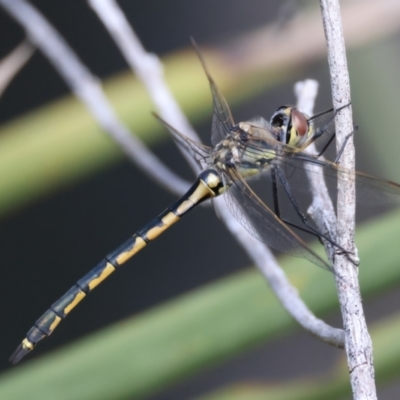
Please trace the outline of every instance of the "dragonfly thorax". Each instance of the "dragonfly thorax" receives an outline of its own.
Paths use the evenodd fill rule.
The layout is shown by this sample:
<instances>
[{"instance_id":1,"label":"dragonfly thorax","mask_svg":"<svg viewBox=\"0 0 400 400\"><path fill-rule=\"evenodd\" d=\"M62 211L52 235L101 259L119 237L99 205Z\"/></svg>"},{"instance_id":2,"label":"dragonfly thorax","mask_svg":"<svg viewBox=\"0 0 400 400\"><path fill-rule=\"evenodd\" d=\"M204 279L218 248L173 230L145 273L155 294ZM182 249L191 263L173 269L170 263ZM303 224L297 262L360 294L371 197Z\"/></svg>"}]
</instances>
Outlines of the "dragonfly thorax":
<instances>
[{"instance_id":1,"label":"dragonfly thorax","mask_svg":"<svg viewBox=\"0 0 400 400\"><path fill-rule=\"evenodd\" d=\"M272 144L279 144L270 131L252 124L252 122L243 122L232 127L228 137L217 144L214 149L211 155L213 164L220 170L227 171L232 168L239 172L242 177L247 178L258 174L262 171L267 171L272 161L276 160L277 148Z\"/></svg>"}]
</instances>

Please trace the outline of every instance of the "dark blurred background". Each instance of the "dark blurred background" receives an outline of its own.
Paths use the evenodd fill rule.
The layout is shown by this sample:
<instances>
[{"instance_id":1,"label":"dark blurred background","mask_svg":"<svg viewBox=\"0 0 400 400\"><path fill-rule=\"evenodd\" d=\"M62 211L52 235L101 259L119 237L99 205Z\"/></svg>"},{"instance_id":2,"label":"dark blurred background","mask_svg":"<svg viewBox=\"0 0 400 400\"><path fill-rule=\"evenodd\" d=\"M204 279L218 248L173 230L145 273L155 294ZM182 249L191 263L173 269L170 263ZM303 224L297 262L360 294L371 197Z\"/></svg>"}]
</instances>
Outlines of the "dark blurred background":
<instances>
[{"instance_id":1,"label":"dark blurred background","mask_svg":"<svg viewBox=\"0 0 400 400\"><path fill-rule=\"evenodd\" d=\"M1 322L0 368L10 368L7 360L34 321L62 294L105 255L175 200L174 196L160 188L126 159L47 195L39 200L0 217L0 247L2 263L0 284ZM137 256L125 267L86 299L62 325L50 339L43 342L30 357L38 357L64 344L127 316L140 312L173 297L250 265L248 259L215 216L212 209L199 208ZM119 2L146 49L160 55L189 46L189 39L192 35L199 44L221 45L244 33L280 18L282 11L289 3L255 0L250 3L239 1L190 1L174 0L166 2L136 0ZM324 345L302 332L279 340L270 346L262 346L239 358L154 397L154 399L183 399L203 393L224 383L258 379L278 380L327 370L339 354L337 350ZM84 1L43 1L32 1L60 32L94 74L104 79L128 67L97 17ZM368 94L368 78L373 73L390 78L388 70L399 66L400 48L397 35L350 52L350 67L355 76L356 88L366 92L354 94L355 122L362 126L362 133L372 119L395 124L397 115L390 121L379 112L362 114L356 100L368 98L372 110L379 102L387 115L398 106L391 96L399 84L385 81L378 84L382 91ZM6 122L69 93L67 86L42 54L38 50L0 99L0 123ZM232 110L236 120L272 113L278 105L295 102L292 88L296 79L317 78L321 84L316 110L326 109L331 105L327 62L322 59L286 82ZM0 8L0 57L6 56L24 37L24 31ZM192 177L190 170L177 154L172 141L164 142L153 149L173 169L188 178ZM361 169L394 178L395 172L381 169L372 145L362 141L359 153L364 153L358 165ZM367 315L382 314L381 307L388 299L394 308L399 296L392 292L388 298L367 306ZM195 128L205 140L210 133L210 119ZM382 393L382 399L398 398L394 387ZM399 140L395 133L386 140L390 147L397 147ZM340 327L340 318L333 316L331 322ZM301 2L298 7L308 6L312 2Z\"/></svg>"}]
</instances>

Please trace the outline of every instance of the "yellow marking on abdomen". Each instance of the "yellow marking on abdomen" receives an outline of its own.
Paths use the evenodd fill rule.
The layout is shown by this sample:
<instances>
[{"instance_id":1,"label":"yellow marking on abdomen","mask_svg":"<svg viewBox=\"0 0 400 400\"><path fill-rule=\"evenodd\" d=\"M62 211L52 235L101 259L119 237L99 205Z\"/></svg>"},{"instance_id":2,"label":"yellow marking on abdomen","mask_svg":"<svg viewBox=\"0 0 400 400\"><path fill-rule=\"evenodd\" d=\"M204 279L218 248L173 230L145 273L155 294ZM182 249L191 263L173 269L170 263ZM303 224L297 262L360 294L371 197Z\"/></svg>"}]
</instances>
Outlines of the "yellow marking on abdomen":
<instances>
[{"instance_id":1,"label":"yellow marking on abdomen","mask_svg":"<svg viewBox=\"0 0 400 400\"><path fill-rule=\"evenodd\" d=\"M112 264L108 263L107 262L106 266L102 272L100 276L92 280L88 285L89 289L92 290L98 285L105 279L113 272L115 271L115 267Z\"/></svg>"},{"instance_id":2,"label":"yellow marking on abdomen","mask_svg":"<svg viewBox=\"0 0 400 400\"><path fill-rule=\"evenodd\" d=\"M76 305L87 295L82 291L80 290L77 294L72 302L67 306L66 306L64 310L63 310L65 314L68 314L72 309L76 307Z\"/></svg>"},{"instance_id":3,"label":"yellow marking on abdomen","mask_svg":"<svg viewBox=\"0 0 400 400\"><path fill-rule=\"evenodd\" d=\"M192 201L186 200L185 201L181 203L177 209L177 212L179 216L181 216L187 212L187 211L193 207L193 205Z\"/></svg>"},{"instance_id":4,"label":"yellow marking on abdomen","mask_svg":"<svg viewBox=\"0 0 400 400\"><path fill-rule=\"evenodd\" d=\"M189 197L188 200L184 201L177 209L177 215L181 216L191 209L195 205L196 205L206 198L215 197L215 193L208 186L203 180L200 180L200 184Z\"/></svg>"},{"instance_id":5,"label":"yellow marking on abdomen","mask_svg":"<svg viewBox=\"0 0 400 400\"><path fill-rule=\"evenodd\" d=\"M194 192L190 195L189 199L195 204L197 204L201 201L207 198L214 197L215 197L215 194L212 189L210 189L206 183L202 180L201 181L202 185L197 187Z\"/></svg>"},{"instance_id":6,"label":"yellow marking on abdomen","mask_svg":"<svg viewBox=\"0 0 400 400\"><path fill-rule=\"evenodd\" d=\"M150 241L155 239L156 238L167 229L169 228L169 226L163 223L164 224L160 226L156 226L150 229L146 234L147 239L150 240ZM161 222L163 222L162 220Z\"/></svg>"},{"instance_id":7,"label":"yellow marking on abdomen","mask_svg":"<svg viewBox=\"0 0 400 400\"><path fill-rule=\"evenodd\" d=\"M146 246L146 242L139 236L137 236L134 244L130 250L122 253L116 257L116 260L119 265L121 265Z\"/></svg>"},{"instance_id":8,"label":"yellow marking on abdomen","mask_svg":"<svg viewBox=\"0 0 400 400\"><path fill-rule=\"evenodd\" d=\"M60 317L56 315L54 320L49 327L50 332L49 334L53 332L53 331L61 321L63 319L61 318Z\"/></svg>"},{"instance_id":9,"label":"yellow marking on abdomen","mask_svg":"<svg viewBox=\"0 0 400 400\"><path fill-rule=\"evenodd\" d=\"M26 338L22 341L22 347L25 348L30 349L28 350L33 350L34 348L34 344L31 342Z\"/></svg>"},{"instance_id":10,"label":"yellow marking on abdomen","mask_svg":"<svg viewBox=\"0 0 400 400\"><path fill-rule=\"evenodd\" d=\"M167 229L174 223L180 219L180 217L176 215L172 212L170 212L164 216L161 220L162 225L160 226L156 226L150 229L146 234L147 239L149 240L153 240L156 238Z\"/></svg>"},{"instance_id":11,"label":"yellow marking on abdomen","mask_svg":"<svg viewBox=\"0 0 400 400\"><path fill-rule=\"evenodd\" d=\"M162 218L162 221L165 225L170 226L172 225L180 219L181 218L172 212L170 212Z\"/></svg>"}]
</instances>

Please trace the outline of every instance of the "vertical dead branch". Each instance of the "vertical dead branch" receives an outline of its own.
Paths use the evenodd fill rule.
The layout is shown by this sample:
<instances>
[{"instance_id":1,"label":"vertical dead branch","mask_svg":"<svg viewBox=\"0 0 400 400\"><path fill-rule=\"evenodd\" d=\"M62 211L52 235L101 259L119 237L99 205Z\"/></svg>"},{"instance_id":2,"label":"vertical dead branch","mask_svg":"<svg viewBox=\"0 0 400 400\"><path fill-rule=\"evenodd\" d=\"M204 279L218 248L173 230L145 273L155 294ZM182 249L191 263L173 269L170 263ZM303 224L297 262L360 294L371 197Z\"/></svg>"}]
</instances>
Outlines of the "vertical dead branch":
<instances>
[{"instance_id":1,"label":"vertical dead branch","mask_svg":"<svg viewBox=\"0 0 400 400\"><path fill-rule=\"evenodd\" d=\"M312 202L307 211L308 215L312 218L321 232L336 241L336 216L334 207L326 184L324 175L319 173L320 168L316 165L309 164L307 167L306 173L308 178L312 195ZM298 98L297 104L297 108L302 112L309 116L313 115L313 110L314 106L313 95L315 98L318 85L317 81L311 80L306 80L303 82L298 82L294 88L295 93ZM329 260L333 264L335 248L331 243L322 238L323 243ZM311 143L304 151L310 154L318 154L315 143ZM320 159L324 159L321 155Z\"/></svg>"},{"instance_id":2,"label":"vertical dead branch","mask_svg":"<svg viewBox=\"0 0 400 400\"><path fill-rule=\"evenodd\" d=\"M335 258L335 269L337 273L336 283L345 333L345 344L352 388L354 399L376 399L372 349L372 343L367 328L362 305L358 279L358 269L345 255L336 253ZM328 53L328 60L331 78L333 105L336 109L350 103L350 87L340 9L338 0L321 0L321 8ZM339 179L337 207L337 243L347 250L356 255L356 249L354 243L355 219L355 192L354 179ZM337 151L339 151L346 136L352 132L353 128L351 107L345 107L336 117L335 122L337 142ZM355 158L353 142L350 138L340 160L343 167L354 170Z\"/></svg>"}]
</instances>

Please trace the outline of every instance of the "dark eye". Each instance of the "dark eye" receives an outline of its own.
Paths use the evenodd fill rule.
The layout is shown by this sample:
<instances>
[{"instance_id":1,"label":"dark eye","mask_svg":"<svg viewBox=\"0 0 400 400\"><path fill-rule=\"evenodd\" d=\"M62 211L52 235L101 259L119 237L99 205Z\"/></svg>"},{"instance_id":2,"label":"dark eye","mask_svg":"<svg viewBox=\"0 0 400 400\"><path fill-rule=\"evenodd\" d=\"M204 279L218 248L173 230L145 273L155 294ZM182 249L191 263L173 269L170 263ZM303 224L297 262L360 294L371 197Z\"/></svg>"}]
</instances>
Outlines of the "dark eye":
<instances>
[{"instance_id":1,"label":"dark eye","mask_svg":"<svg viewBox=\"0 0 400 400\"><path fill-rule=\"evenodd\" d=\"M275 112L271 118L270 123L272 127L276 128L280 128L284 125L287 118L287 116L281 111L282 107Z\"/></svg>"},{"instance_id":2,"label":"dark eye","mask_svg":"<svg viewBox=\"0 0 400 400\"><path fill-rule=\"evenodd\" d=\"M277 110L272 116L270 120L271 128L275 129L278 141L282 142L286 144L290 141L290 136L292 124L291 116L291 112L292 108L287 106L280 106Z\"/></svg>"},{"instance_id":3,"label":"dark eye","mask_svg":"<svg viewBox=\"0 0 400 400\"><path fill-rule=\"evenodd\" d=\"M271 120L271 126L275 128L281 128L284 124L284 120L281 116L277 116L272 119Z\"/></svg>"}]
</instances>

